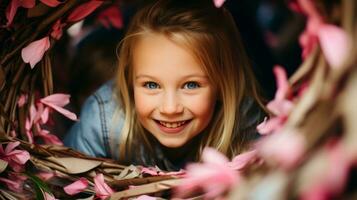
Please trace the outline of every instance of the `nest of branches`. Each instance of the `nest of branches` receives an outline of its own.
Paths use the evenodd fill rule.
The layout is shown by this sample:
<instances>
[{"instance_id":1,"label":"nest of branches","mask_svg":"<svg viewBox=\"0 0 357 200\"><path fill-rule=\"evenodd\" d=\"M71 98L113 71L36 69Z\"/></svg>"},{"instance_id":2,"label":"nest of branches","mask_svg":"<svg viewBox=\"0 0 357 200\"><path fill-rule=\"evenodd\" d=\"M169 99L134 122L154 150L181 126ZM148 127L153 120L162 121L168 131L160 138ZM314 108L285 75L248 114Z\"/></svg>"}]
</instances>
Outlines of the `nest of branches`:
<instances>
[{"instance_id":1,"label":"nest of branches","mask_svg":"<svg viewBox=\"0 0 357 200\"><path fill-rule=\"evenodd\" d=\"M241 155L229 162L221 155L207 151L202 154L203 162L199 164L192 164L183 179L183 172L168 173L155 168L147 168L140 166L123 166L109 159L93 158L59 145L60 141L45 129L50 112L57 111L75 120L76 116L63 108L69 97L62 94L53 94L53 84L50 52L52 47L61 37L61 33L76 22L83 19L96 9L104 8L114 3L94 0L68 1L29 0L20 1L0 2L0 39L1 43L0 60L0 199L48 199L109 198L113 199L134 198L144 194L149 194L163 198L171 198L172 188L180 184L184 184L178 191L185 193L180 197L247 199L261 198L272 199L291 199L319 197L323 199L338 198L353 198L357 195L354 177L356 173L357 153L357 109L355 102L357 95L357 2L348 0L334 1L291 1L291 7L307 16L307 27L301 38L303 46L305 60L296 73L288 80L282 68L274 68L277 77L278 89L275 99L267 105L274 115L257 127L259 132L266 135L259 140L251 151ZM215 156L221 163L212 162L209 156ZM205 176L197 174L198 169L204 169ZM54 143L58 145L45 144Z\"/></svg>"}]
</instances>

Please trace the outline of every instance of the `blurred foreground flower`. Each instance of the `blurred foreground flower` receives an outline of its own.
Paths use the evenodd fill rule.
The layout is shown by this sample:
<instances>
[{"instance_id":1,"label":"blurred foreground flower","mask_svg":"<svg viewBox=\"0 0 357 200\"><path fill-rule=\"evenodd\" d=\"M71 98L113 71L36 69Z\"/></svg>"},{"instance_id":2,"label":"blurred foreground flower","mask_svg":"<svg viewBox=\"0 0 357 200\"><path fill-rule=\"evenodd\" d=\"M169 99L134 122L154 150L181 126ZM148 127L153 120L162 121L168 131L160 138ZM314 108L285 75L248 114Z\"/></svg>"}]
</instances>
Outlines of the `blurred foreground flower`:
<instances>
[{"instance_id":1,"label":"blurred foreground flower","mask_svg":"<svg viewBox=\"0 0 357 200\"><path fill-rule=\"evenodd\" d=\"M255 150L244 153L237 156L231 162L222 154L218 152L212 148L205 148L202 154L202 159L203 163L199 163L189 164L187 167L187 173L185 177L182 181L180 185L174 190L176 197L187 197L191 195L195 195L198 191L202 192L205 198L212 199L221 197L225 194L239 181L240 177L239 170L243 169L247 164L256 158L256 152Z\"/></svg>"},{"instance_id":2,"label":"blurred foreground flower","mask_svg":"<svg viewBox=\"0 0 357 200\"><path fill-rule=\"evenodd\" d=\"M259 133L264 135L279 131L283 126L288 117L289 114L292 109L294 104L289 98L290 91L290 87L285 70L279 66L275 66L273 70L276 78L277 86L277 91L273 100L268 103L267 108L275 115L269 119L265 119L262 123L257 126L257 129Z\"/></svg>"}]
</instances>

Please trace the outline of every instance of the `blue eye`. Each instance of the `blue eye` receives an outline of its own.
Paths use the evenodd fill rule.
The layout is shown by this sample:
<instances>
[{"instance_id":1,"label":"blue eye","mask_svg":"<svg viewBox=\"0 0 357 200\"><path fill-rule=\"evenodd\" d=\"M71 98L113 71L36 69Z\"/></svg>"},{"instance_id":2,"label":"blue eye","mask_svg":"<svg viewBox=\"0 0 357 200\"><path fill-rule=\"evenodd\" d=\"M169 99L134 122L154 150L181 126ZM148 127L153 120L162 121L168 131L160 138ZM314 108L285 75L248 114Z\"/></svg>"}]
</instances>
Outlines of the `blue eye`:
<instances>
[{"instance_id":1,"label":"blue eye","mask_svg":"<svg viewBox=\"0 0 357 200\"><path fill-rule=\"evenodd\" d=\"M144 88L145 87L149 89L155 89L159 88L159 85L157 83L153 82L145 82L144 84Z\"/></svg>"},{"instance_id":2,"label":"blue eye","mask_svg":"<svg viewBox=\"0 0 357 200\"><path fill-rule=\"evenodd\" d=\"M199 84L196 82L187 82L186 84L185 82L184 88L187 89L195 89L199 87Z\"/></svg>"}]
</instances>

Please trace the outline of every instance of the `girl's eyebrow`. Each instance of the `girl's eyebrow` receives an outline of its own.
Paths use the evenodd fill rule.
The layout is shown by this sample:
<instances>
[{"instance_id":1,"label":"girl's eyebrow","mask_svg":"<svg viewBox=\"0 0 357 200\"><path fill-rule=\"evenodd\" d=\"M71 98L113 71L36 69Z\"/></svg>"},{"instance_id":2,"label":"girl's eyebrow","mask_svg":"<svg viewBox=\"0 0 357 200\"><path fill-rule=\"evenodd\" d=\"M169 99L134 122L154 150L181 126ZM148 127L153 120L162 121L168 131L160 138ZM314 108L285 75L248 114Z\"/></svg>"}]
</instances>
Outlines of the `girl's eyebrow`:
<instances>
[{"instance_id":1,"label":"girl's eyebrow","mask_svg":"<svg viewBox=\"0 0 357 200\"><path fill-rule=\"evenodd\" d=\"M199 78L208 79L208 76L207 75L195 74L191 74L189 75L183 76L182 79L195 78ZM155 77L148 75L142 74L140 74L136 76L135 75L135 79L145 78L156 79Z\"/></svg>"},{"instance_id":2,"label":"girl's eyebrow","mask_svg":"<svg viewBox=\"0 0 357 200\"><path fill-rule=\"evenodd\" d=\"M141 74L137 75L136 74L135 79L145 78L156 79L152 76L148 75L139 75Z\"/></svg>"}]
</instances>

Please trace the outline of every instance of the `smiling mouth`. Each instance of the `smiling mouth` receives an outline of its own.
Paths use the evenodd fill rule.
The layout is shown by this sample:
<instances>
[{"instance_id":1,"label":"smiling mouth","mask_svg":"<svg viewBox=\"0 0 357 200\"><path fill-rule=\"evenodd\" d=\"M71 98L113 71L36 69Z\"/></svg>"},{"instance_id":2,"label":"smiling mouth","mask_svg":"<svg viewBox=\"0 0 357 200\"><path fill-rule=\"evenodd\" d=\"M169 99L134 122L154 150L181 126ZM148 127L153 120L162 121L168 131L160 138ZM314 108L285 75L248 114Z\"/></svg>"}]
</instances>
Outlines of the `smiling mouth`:
<instances>
[{"instance_id":1,"label":"smiling mouth","mask_svg":"<svg viewBox=\"0 0 357 200\"><path fill-rule=\"evenodd\" d=\"M192 120L179 121L177 122L168 122L156 120L154 120L158 123L163 126L167 128L176 128L180 127L184 125L190 121Z\"/></svg>"}]
</instances>

